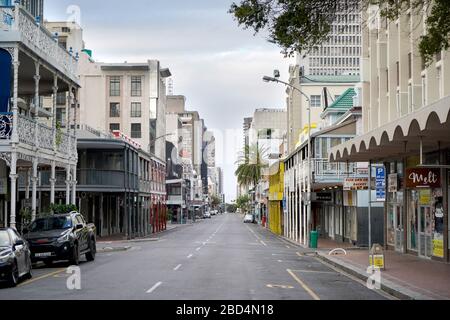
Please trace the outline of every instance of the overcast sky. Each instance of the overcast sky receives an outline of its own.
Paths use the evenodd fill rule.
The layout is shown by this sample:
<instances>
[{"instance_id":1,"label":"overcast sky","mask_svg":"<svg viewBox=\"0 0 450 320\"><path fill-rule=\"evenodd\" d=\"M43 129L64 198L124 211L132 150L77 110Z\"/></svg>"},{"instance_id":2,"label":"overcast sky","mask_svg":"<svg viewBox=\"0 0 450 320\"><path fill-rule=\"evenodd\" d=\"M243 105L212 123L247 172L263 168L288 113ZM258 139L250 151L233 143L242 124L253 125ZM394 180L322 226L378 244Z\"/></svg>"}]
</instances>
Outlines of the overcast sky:
<instances>
[{"instance_id":1,"label":"overcast sky","mask_svg":"<svg viewBox=\"0 0 450 320\"><path fill-rule=\"evenodd\" d=\"M45 13L47 21L66 20L72 16L67 10L72 4L80 7L80 19L84 32L84 38L87 48L93 50L94 60L106 62L142 62L152 59L160 60L163 67L169 67L173 76L174 94L185 95L187 99L187 109L199 111L208 129L224 133L231 130L241 135L233 140L241 142L241 137L243 118L252 115L255 108L285 108L285 88L272 84L262 82L263 75L271 75L274 69L279 69L283 78L288 78L288 67L291 60L284 58L278 47L267 42L263 35L253 36L252 31L239 28L228 11L232 0L75 0L45 0ZM236 187L236 180L234 176L235 143L220 138L217 146L218 164L224 168L224 187L228 201L235 199Z\"/></svg>"}]
</instances>

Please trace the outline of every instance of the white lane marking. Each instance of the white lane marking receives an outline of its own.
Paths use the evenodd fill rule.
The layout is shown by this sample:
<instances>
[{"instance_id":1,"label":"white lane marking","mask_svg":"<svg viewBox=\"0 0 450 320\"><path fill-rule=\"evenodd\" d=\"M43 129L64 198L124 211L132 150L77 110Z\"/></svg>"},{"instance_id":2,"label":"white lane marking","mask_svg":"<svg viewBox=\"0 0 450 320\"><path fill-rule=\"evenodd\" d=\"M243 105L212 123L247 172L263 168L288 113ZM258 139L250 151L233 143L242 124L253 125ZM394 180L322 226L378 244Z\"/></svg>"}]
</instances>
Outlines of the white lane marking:
<instances>
[{"instance_id":1,"label":"white lane marking","mask_svg":"<svg viewBox=\"0 0 450 320\"><path fill-rule=\"evenodd\" d=\"M193 254L191 254L186 258L189 259L193 257Z\"/></svg>"},{"instance_id":2,"label":"white lane marking","mask_svg":"<svg viewBox=\"0 0 450 320\"><path fill-rule=\"evenodd\" d=\"M201 249L201 247L200 247L196 249L196 251L200 251Z\"/></svg>"},{"instance_id":3,"label":"white lane marking","mask_svg":"<svg viewBox=\"0 0 450 320\"><path fill-rule=\"evenodd\" d=\"M159 282L157 283L151 288L147 291L147 293L151 293L155 291L162 283L163 282Z\"/></svg>"},{"instance_id":4,"label":"white lane marking","mask_svg":"<svg viewBox=\"0 0 450 320\"><path fill-rule=\"evenodd\" d=\"M172 270L176 271L179 270L181 268L182 264L180 264Z\"/></svg>"},{"instance_id":5,"label":"white lane marking","mask_svg":"<svg viewBox=\"0 0 450 320\"><path fill-rule=\"evenodd\" d=\"M290 249L290 246L286 246L286 248Z\"/></svg>"},{"instance_id":6,"label":"white lane marking","mask_svg":"<svg viewBox=\"0 0 450 320\"><path fill-rule=\"evenodd\" d=\"M278 260L279 264L280 263L284 262L282 260Z\"/></svg>"},{"instance_id":7,"label":"white lane marking","mask_svg":"<svg viewBox=\"0 0 450 320\"><path fill-rule=\"evenodd\" d=\"M267 247L267 244L265 243L263 243L265 242L261 240L260 242L265 246Z\"/></svg>"}]
</instances>

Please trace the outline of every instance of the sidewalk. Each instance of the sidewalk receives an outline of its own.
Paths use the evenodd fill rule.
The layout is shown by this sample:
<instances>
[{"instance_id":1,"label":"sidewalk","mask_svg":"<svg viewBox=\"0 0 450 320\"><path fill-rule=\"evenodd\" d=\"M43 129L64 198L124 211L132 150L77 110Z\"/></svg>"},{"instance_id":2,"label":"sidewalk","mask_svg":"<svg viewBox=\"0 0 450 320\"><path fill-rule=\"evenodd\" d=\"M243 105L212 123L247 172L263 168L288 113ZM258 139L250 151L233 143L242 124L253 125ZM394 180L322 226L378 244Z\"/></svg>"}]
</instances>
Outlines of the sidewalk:
<instances>
[{"instance_id":1,"label":"sidewalk","mask_svg":"<svg viewBox=\"0 0 450 320\"><path fill-rule=\"evenodd\" d=\"M402 299L423 300L450 300L450 265L444 263L422 259L409 254L400 254L393 251L385 251L385 260L386 270L382 272L382 289L390 294ZM359 278L365 281L368 279L367 269L369 266L369 250L351 250L347 251L347 255L329 255L329 251L319 249L317 253L319 258L350 274Z\"/></svg>"}]
</instances>

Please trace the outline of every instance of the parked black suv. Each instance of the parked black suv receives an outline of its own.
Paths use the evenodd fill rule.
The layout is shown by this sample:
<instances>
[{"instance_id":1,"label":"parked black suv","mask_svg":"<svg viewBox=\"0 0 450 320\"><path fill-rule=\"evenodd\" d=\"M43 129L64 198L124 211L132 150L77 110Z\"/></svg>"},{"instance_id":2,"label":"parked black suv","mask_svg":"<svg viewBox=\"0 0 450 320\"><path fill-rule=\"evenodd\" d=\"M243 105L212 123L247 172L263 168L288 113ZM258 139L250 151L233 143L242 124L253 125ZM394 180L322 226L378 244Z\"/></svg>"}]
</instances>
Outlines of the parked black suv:
<instances>
[{"instance_id":1,"label":"parked black suv","mask_svg":"<svg viewBox=\"0 0 450 320\"><path fill-rule=\"evenodd\" d=\"M88 261L95 261L96 247L96 230L95 225L86 223L82 215L77 212L72 212L68 214L60 214L36 219L30 226L28 230L24 230L24 238L28 241L32 255L31 256L32 262L43 261L46 265L50 265L55 261L67 260L71 265L78 265L80 260L80 256L85 254Z\"/></svg>"}]
</instances>

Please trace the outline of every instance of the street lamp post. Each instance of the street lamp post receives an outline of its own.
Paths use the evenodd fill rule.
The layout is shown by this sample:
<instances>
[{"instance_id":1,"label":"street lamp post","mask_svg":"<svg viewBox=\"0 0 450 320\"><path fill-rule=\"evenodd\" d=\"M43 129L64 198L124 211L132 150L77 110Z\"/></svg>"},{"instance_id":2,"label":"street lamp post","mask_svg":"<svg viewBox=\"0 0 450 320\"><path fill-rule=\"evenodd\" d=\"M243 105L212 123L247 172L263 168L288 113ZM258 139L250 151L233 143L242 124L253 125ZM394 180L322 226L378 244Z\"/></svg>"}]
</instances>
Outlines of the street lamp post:
<instances>
[{"instance_id":1,"label":"street lamp post","mask_svg":"<svg viewBox=\"0 0 450 320\"><path fill-rule=\"evenodd\" d=\"M279 80L278 77L280 76L278 71L274 72L275 77L264 76L263 79L264 82L271 82L280 83L292 89L297 91L304 96L308 103L308 162L308 175L307 198L307 228L306 243L309 244L310 233L311 215L312 207L311 209L312 204L311 199L312 199L311 195L312 191L312 165L311 132L311 101L309 97L301 90L295 86L283 81Z\"/></svg>"}]
</instances>

